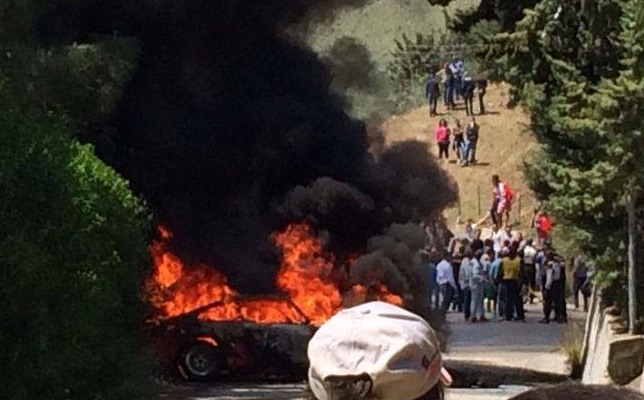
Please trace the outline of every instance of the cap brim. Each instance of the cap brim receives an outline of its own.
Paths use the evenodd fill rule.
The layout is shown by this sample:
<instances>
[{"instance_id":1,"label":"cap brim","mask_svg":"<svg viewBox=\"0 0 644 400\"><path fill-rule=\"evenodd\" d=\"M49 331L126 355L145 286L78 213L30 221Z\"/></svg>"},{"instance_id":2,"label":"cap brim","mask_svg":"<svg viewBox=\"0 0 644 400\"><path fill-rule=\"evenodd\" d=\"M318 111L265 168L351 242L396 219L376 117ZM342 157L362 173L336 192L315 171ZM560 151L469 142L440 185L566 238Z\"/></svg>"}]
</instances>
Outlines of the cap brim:
<instances>
[{"instance_id":1,"label":"cap brim","mask_svg":"<svg viewBox=\"0 0 644 400\"><path fill-rule=\"evenodd\" d=\"M453 381L451 376L449 372L443 367L442 366L441 371L440 380L442 384L448 387L452 385Z\"/></svg>"}]
</instances>

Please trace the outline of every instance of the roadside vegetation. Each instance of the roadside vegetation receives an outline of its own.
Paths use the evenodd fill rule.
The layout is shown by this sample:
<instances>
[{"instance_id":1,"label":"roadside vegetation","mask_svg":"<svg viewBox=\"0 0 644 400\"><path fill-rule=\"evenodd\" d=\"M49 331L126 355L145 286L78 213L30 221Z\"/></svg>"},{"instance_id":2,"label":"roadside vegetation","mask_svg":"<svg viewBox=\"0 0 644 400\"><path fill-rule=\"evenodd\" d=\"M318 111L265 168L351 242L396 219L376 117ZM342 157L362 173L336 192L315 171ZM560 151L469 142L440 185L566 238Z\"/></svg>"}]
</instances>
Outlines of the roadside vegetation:
<instances>
[{"instance_id":1,"label":"roadside vegetation","mask_svg":"<svg viewBox=\"0 0 644 400\"><path fill-rule=\"evenodd\" d=\"M0 348L1 398L14 400L63 399L134 399L147 397L151 390L149 370L151 360L146 351L143 319L146 307L140 296L141 283L150 267L147 251L150 222L148 207L131 192L126 181L96 156L91 146L79 142L77 132L87 130L91 123L106 117L120 95L120 88L134 65L137 47L135 43L109 37L90 45L40 47L36 42L32 20L47 11L47 7L11 7L5 2L0 7L0 30L0 176L0 303Z\"/></svg>"},{"instance_id":2,"label":"roadside vegetation","mask_svg":"<svg viewBox=\"0 0 644 400\"><path fill-rule=\"evenodd\" d=\"M486 50L481 55L486 75L493 80L508 82L512 86L510 106L519 105L530 115L530 130L539 143L538 147L523 163L524 176L537 198L552 215L560 226L560 234L570 249L580 249L590 256L596 268L595 283L606 290L605 305L616 304L625 316L631 305L630 329L637 332L636 322L643 310L634 308L644 300L642 290L637 290L636 277L641 274L644 244L641 232L643 203L642 191L644 174L638 158L644 143L641 116L644 92L644 53L640 47L644 17L640 1L632 0L620 2L604 1L562 3L554 0L525 0L513 2L483 1L477 10L452 24L453 30L467 33L478 18L490 13L502 31L485 37ZM624 287L630 286L632 295L629 302ZM437 0L430 3L444 5L451 2ZM630 267L633 272L628 280L626 273Z\"/></svg>"},{"instance_id":3,"label":"roadside vegetation","mask_svg":"<svg viewBox=\"0 0 644 400\"><path fill-rule=\"evenodd\" d=\"M580 322L570 322L568 326L567 330L564 334L563 349L567 359L567 363L570 369L570 377L573 379L581 379L583 371L582 352L583 348L584 330L583 326L580 326Z\"/></svg>"}]
</instances>

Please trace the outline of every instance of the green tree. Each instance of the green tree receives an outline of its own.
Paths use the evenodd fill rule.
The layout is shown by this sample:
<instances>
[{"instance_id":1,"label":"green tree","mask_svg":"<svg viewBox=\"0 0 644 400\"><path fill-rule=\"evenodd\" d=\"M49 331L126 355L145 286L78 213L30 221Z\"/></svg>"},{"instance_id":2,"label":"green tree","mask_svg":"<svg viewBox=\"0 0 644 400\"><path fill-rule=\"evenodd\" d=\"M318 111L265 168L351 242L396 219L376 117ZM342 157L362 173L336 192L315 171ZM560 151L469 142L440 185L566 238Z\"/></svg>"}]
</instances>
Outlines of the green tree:
<instances>
[{"instance_id":1,"label":"green tree","mask_svg":"<svg viewBox=\"0 0 644 400\"><path fill-rule=\"evenodd\" d=\"M450 18L449 25L451 29L461 32L467 32L474 26L478 24L482 21L495 21L503 31L512 31L515 27L517 22L523 18L524 11L532 8L537 4L539 0L480 0L476 7L459 10L455 13L454 17ZM426 0L432 5L446 6L453 2L453 0Z\"/></svg>"},{"instance_id":2,"label":"green tree","mask_svg":"<svg viewBox=\"0 0 644 400\"><path fill-rule=\"evenodd\" d=\"M602 0L565 2L542 0L518 23L516 31L497 34L489 40L488 64L496 79L509 81L513 86L516 97L531 115L531 129L542 146L524 165L525 176L532 188L554 214L559 223L566 226L568 237L594 256L600 271L600 280L609 286L624 288L627 243L625 199L633 197L641 221L641 205L642 170L637 159L643 146L641 121L643 86L641 35L642 22L641 1L616 2ZM622 290L607 290L609 300L624 306L626 297ZM636 247L643 248L639 238Z\"/></svg>"},{"instance_id":3,"label":"green tree","mask_svg":"<svg viewBox=\"0 0 644 400\"><path fill-rule=\"evenodd\" d=\"M149 220L144 204L130 192L126 182L96 157L89 146L80 144L70 135L74 124L62 117L15 106L6 95L9 91L0 90L0 187L3 195L0 201L0 310L0 345L4 350L0 356L0 373L3 377L0 399L107 399L142 398L147 391L150 371L144 346L142 317L145 313L140 287L148 271L149 262L146 254Z\"/></svg>"},{"instance_id":4,"label":"green tree","mask_svg":"<svg viewBox=\"0 0 644 400\"><path fill-rule=\"evenodd\" d=\"M137 42L116 37L93 37L85 44L72 44L73 37L65 34L43 37L42 16L52 11L52 2L8 0L0 5L0 180L0 293L0 345L4 350L0 356L0 373L3 377L0 399L103 399L144 398L150 389L150 362L145 345L143 318L146 312L140 289L150 267L147 253L150 219L143 202L133 195L126 182L95 156L92 148L77 141L74 137L110 114L136 61ZM62 1L56 4L72 13L82 2Z\"/></svg>"},{"instance_id":5,"label":"green tree","mask_svg":"<svg viewBox=\"0 0 644 400\"><path fill-rule=\"evenodd\" d=\"M641 45L644 33L644 12L642 8L644 2L629 0L622 3L622 11L620 41L623 48L622 68L616 79L602 80L594 99L594 115L597 121L597 131L606 138L606 161L612 168L608 177L612 189L617 191L622 199L627 217L628 253L627 281L628 285L628 325L631 333L641 330L642 326L638 319L638 310L637 305L643 298L637 289L638 263L637 257L642 248L641 236L636 229L636 210L642 206L642 189L644 185L644 168L638 158L644 148L644 123L641 118L644 108L644 51Z\"/></svg>"}]
</instances>

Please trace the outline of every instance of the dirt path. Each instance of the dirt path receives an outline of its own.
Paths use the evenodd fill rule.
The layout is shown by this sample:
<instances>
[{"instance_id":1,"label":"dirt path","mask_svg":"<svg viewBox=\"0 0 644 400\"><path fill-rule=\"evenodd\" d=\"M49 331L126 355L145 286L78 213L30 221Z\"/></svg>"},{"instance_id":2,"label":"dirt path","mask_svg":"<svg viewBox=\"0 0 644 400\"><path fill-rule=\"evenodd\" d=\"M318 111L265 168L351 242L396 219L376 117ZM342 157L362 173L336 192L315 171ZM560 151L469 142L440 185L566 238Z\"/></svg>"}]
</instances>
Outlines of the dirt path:
<instances>
[{"instance_id":1,"label":"dirt path","mask_svg":"<svg viewBox=\"0 0 644 400\"><path fill-rule=\"evenodd\" d=\"M507 109L505 105L508 99L508 85L491 85L486 98L486 115L474 116L480 126L480 139L477 152L478 166L460 167L456 162L456 157L450 148L450 160L442 165L458 183L461 200L461 216L463 220L470 218L477 220L488 209L491 192L490 175L498 174L513 187L518 197L514 207L513 221L519 221L523 227L529 225L534 204L534 196L522 179L521 165L527 154L537 146L536 141L525 131L530 118L520 109ZM393 116L380 126L388 143L410 139L427 142L431 152L437 155L437 147L433 140L433 132L440 118L445 118L451 126L457 117L464 125L470 120L462 107L454 111L447 111L439 104L439 116L429 117L427 107L423 106L400 115ZM451 225L458 215L458 206L445 212ZM517 218L520 201L521 217ZM476 104L474 111L479 112Z\"/></svg>"}]
</instances>

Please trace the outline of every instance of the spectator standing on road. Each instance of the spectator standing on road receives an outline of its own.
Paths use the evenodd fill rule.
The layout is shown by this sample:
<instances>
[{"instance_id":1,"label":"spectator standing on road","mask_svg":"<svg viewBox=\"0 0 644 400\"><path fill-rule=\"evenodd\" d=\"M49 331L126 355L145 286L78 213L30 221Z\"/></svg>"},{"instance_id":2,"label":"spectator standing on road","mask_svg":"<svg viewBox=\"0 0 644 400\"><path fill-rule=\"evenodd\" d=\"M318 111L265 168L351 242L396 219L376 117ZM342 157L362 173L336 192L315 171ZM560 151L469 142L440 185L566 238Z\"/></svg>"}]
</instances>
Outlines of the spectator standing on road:
<instances>
[{"instance_id":1,"label":"spectator standing on road","mask_svg":"<svg viewBox=\"0 0 644 400\"><path fill-rule=\"evenodd\" d=\"M507 251L501 250L497 253L498 263L495 259L496 266L492 267L494 271L493 279L497 287L497 303L499 320L505 320L506 304L508 300L506 287L503 281L503 269L502 271L503 258L507 256Z\"/></svg>"},{"instance_id":2,"label":"spectator standing on road","mask_svg":"<svg viewBox=\"0 0 644 400\"><path fill-rule=\"evenodd\" d=\"M471 296L470 281L472 273L472 253L470 248L464 250L464 256L461 262L458 275L460 291L459 302L464 315L464 318L467 322L471 317Z\"/></svg>"},{"instance_id":3,"label":"spectator standing on road","mask_svg":"<svg viewBox=\"0 0 644 400\"><path fill-rule=\"evenodd\" d=\"M517 321L525 321L523 302L520 293L519 279L520 261L515 247L511 246L509 249L508 255L503 258L501 265L502 281L505 287L506 292L505 313L504 311L506 321L516 320Z\"/></svg>"},{"instance_id":4,"label":"spectator standing on road","mask_svg":"<svg viewBox=\"0 0 644 400\"><path fill-rule=\"evenodd\" d=\"M449 308L454 293L456 289L456 284L451 263L447 259L447 255L445 252L441 260L437 265L437 272L436 281L439 286L441 297L441 311L443 316L445 316Z\"/></svg>"},{"instance_id":5,"label":"spectator standing on road","mask_svg":"<svg viewBox=\"0 0 644 400\"><path fill-rule=\"evenodd\" d=\"M489 314L494 314L494 304L496 297L496 290L491 279L490 272L491 265L495 255L494 251L492 250L491 241L489 239L484 243L483 254L480 258L480 262L483 269L484 281L482 286L483 300L483 309Z\"/></svg>"},{"instance_id":6,"label":"spectator standing on road","mask_svg":"<svg viewBox=\"0 0 644 400\"><path fill-rule=\"evenodd\" d=\"M530 237L526 242L525 246L521 249L520 254L522 261L522 265L523 275L525 279L522 283L524 285L529 289L529 302L532 303L534 298L534 292L536 292L536 275L535 258L537 254L537 250L533 245L533 241Z\"/></svg>"},{"instance_id":7,"label":"spectator standing on road","mask_svg":"<svg viewBox=\"0 0 644 400\"><path fill-rule=\"evenodd\" d=\"M573 296L575 309L579 309L579 295L581 294L583 298L583 307L584 311L588 311L588 291L584 290L584 286L588 280L588 269L586 265L586 257L581 252L575 256L573 263Z\"/></svg>"},{"instance_id":8,"label":"spectator standing on road","mask_svg":"<svg viewBox=\"0 0 644 400\"><path fill-rule=\"evenodd\" d=\"M469 287L471 294L471 322L488 322L485 316L484 307L483 288L486 277L482 266L479 260L483 253L482 249L478 249L470 261L470 271Z\"/></svg>"},{"instance_id":9,"label":"spectator standing on road","mask_svg":"<svg viewBox=\"0 0 644 400\"><path fill-rule=\"evenodd\" d=\"M465 252L469 245L469 241L465 239L461 240L460 244L455 250L451 259L452 269L454 276L458 279L460 273L460 269L462 260L465 256ZM460 284L456 284L456 289L453 294L452 303L452 310L460 312L463 312L462 303L462 294Z\"/></svg>"},{"instance_id":10,"label":"spectator standing on road","mask_svg":"<svg viewBox=\"0 0 644 400\"><path fill-rule=\"evenodd\" d=\"M546 254L545 271L544 269L543 296L544 297L543 306L544 318L538 322L543 323L550 323L553 310L556 322L561 323L566 322L565 313L564 283L562 275L565 274L560 263L556 259L553 250L548 250Z\"/></svg>"},{"instance_id":11,"label":"spectator standing on road","mask_svg":"<svg viewBox=\"0 0 644 400\"><path fill-rule=\"evenodd\" d=\"M435 130L435 139L439 150L438 157L439 160L443 158L443 156L447 160L449 156L450 134L450 129L446 120L441 118L438 125Z\"/></svg>"},{"instance_id":12,"label":"spectator standing on road","mask_svg":"<svg viewBox=\"0 0 644 400\"><path fill-rule=\"evenodd\" d=\"M440 300L439 288L436 282L437 273L436 264L440 261L438 258L438 254L435 248L427 247L421 251L421 257L427 269L429 280L429 301L430 305L434 310L438 310L440 306L439 300Z\"/></svg>"}]
</instances>

